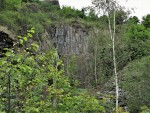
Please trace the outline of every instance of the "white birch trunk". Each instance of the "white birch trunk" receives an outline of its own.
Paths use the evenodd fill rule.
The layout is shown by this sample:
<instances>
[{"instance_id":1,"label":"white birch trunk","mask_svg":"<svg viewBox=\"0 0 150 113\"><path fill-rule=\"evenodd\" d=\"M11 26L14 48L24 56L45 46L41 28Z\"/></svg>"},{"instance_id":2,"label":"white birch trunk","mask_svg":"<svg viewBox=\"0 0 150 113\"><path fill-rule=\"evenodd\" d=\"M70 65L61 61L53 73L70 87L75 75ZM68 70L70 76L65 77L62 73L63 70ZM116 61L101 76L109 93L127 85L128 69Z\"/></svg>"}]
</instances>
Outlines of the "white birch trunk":
<instances>
[{"instance_id":1,"label":"white birch trunk","mask_svg":"<svg viewBox=\"0 0 150 113\"><path fill-rule=\"evenodd\" d=\"M116 27L116 21L115 23L116 20L115 15L116 17L116 12L114 7L114 20L113 18L114 26L113 37L112 41L113 51L113 57L114 71L115 79L116 93L116 113L118 113L118 107L119 107L118 103L119 95L119 91L118 78L117 66L116 57L115 45L115 41Z\"/></svg>"},{"instance_id":2,"label":"white birch trunk","mask_svg":"<svg viewBox=\"0 0 150 113\"><path fill-rule=\"evenodd\" d=\"M96 5L96 6L99 10L100 8L102 9L104 14L106 13L107 14L108 22L109 32L111 41L111 45L113 50L112 49L113 59L113 64L114 72L115 86L116 94L115 92L116 96L115 94L116 98L116 113L118 113L118 109L119 105L118 106L119 91L118 75L117 68L116 54L115 47L116 27L116 16L115 18L116 14L116 0L93 0L93 4ZM114 11L113 20L113 24L112 22L113 25L111 27L111 22L110 13L113 9ZM110 4L111 2L111 6Z\"/></svg>"},{"instance_id":3,"label":"white birch trunk","mask_svg":"<svg viewBox=\"0 0 150 113\"><path fill-rule=\"evenodd\" d=\"M116 12L114 7L113 23L113 33L112 31L111 22L109 12L108 15L108 21L109 27L110 37L112 42L112 46L113 52L112 50L113 55L113 59L114 73L115 84L116 98L115 102L116 100L116 113L118 113L118 109L119 105L118 103L119 95L119 89L118 78L117 67L116 56L115 45L115 41L116 27L116 21L115 23L116 20L115 15L116 17Z\"/></svg>"}]
</instances>

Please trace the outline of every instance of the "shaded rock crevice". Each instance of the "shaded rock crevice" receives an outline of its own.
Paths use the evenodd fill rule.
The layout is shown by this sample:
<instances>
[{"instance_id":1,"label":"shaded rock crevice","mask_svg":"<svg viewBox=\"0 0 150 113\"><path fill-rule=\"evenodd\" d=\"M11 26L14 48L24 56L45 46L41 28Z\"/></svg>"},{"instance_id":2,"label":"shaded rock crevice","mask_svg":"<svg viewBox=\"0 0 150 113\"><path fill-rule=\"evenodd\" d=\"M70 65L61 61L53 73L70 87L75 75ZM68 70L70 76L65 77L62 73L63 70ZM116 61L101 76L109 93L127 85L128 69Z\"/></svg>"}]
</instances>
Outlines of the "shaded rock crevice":
<instances>
[{"instance_id":1,"label":"shaded rock crevice","mask_svg":"<svg viewBox=\"0 0 150 113\"><path fill-rule=\"evenodd\" d=\"M1 54L5 51L2 49L7 48L12 48L13 47L14 37L14 35L10 32L12 31L9 31L6 27L0 26L0 57L4 56Z\"/></svg>"}]
</instances>

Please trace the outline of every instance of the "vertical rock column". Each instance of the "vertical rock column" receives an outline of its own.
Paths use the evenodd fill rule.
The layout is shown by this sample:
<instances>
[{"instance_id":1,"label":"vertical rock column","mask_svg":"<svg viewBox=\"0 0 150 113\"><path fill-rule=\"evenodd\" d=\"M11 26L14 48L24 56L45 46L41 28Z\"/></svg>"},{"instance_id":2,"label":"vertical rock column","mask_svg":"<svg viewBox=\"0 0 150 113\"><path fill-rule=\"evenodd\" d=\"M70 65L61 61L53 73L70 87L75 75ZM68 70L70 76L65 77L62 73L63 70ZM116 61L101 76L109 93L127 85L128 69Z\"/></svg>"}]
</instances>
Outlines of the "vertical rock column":
<instances>
[{"instance_id":1,"label":"vertical rock column","mask_svg":"<svg viewBox=\"0 0 150 113\"><path fill-rule=\"evenodd\" d=\"M87 68L86 67L86 63L88 52L88 32L86 31L82 28L78 27L78 28L70 26L58 25L60 26L56 26L55 31L55 38L53 40L58 50L59 55L65 59L64 61L65 65L68 65L70 61L71 57L71 56L75 55L77 59L77 79L79 80L85 80L85 73ZM83 81L81 82L85 83Z\"/></svg>"}]
</instances>

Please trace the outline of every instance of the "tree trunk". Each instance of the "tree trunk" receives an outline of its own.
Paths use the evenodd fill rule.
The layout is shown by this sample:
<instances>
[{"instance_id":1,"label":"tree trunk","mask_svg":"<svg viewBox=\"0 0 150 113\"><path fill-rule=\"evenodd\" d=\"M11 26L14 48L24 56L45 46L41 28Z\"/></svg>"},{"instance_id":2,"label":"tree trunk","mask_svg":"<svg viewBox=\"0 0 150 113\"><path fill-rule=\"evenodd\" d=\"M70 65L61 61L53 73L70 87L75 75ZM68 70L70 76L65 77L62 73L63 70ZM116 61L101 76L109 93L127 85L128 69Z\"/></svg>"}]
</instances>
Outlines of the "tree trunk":
<instances>
[{"instance_id":1,"label":"tree trunk","mask_svg":"<svg viewBox=\"0 0 150 113\"><path fill-rule=\"evenodd\" d=\"M116 12L114 7L114 19L113 20L114 24L114 28L112 41L113 51L113 57L114 71L115 79L116 93L116 113L118 113L118 106L120 105L118 105L119 91L118 78L117 65L116 60L116 56L115 45L115 41L116 27L116 21L115 23L116 20L115 15L116 17Z\"/></svg>"},{"instance_id":2,"label":"tree trunk","mask_svg":"<svg viewBox=\"0 0 150 113\"><path fill-rule=\"evenodd\" d=\"M118 106L119 91L118 78L117 67L116 56L115 45L115 41L116 27L116 21L115 23L116 20L115 15L116 17L116 12L114 7L113 23L113 33L112 31L111 22L109 12L108 15L108 22L109 26L110 38L112 42L112 47L113 51L112 52L113 56L113 60L114 72L115 85L116 95L116 113L118 113L118 108L119 104Z\"/></svg>"}]
</instances>

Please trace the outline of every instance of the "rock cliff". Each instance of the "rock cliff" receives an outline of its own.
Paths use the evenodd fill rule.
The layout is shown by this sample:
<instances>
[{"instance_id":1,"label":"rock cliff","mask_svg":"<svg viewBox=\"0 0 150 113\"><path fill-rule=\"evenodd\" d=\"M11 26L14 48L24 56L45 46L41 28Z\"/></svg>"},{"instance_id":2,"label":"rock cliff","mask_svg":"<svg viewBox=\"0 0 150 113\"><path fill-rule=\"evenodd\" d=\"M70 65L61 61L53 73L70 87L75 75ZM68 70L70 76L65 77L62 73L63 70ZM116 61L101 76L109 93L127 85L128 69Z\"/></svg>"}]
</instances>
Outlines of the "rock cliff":
<instances>
[{"instance_id":1,"label":"rock cliff","mask_svg":"<svg viewBox=\"0 0 150 113\"><path fill-rule=\"evenodd\" d=\"M74 24L70 25L62 24L56 24L58 25L53 25L46 29L44 33L41 34L37 33L31 41L30 39L31 44L34 40L34 42L39 44L39 52L42 51L48 51L52 48L54 47L57 49L59 57L64 59L64 62L65 66L68 65L72 56L76 56L77 60L76 58L77 62L76 65L81 65L76 67L81 67L77 69L77 78L79 79L83 79L85 67L88 56L88 40L90 36L89 33L89 29L83 28L81 26ZM12 47L13 45L14 35L12 35L12 33L4 27L1 26L0 29L0 48L1 50L6 47Z\"/></svg>"},{"instance_id":2,"label":"rock cliff","mask_svg":"<svg viewBox=\"0 0 150 113\"><path fill-rule=\"evenodd\" d=\"M59 24L57 25L53 25L55 26L51 27L47 30L46 30L44 34L43 33L40 39L40 36L37 36L36 39L40 46L40 51L46 51L51 48L54 47L57 49L59 57L64 59L64 63L65 67L69 64L70 64L72 56L76 56L76 68L77 66L76 75L77 73L76 77L78 80L82 80L83 85L86 80L85 75L86 77L85 72L87 69L88 51L88 44L90 36L91 36L89 32L90 32L90 30L86 28L82 28L81 26L75 25L71 25Z\"/></svg>"}]
</instances>

